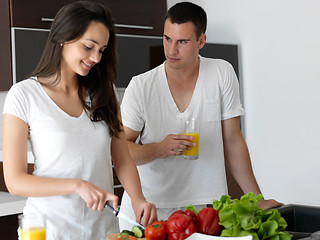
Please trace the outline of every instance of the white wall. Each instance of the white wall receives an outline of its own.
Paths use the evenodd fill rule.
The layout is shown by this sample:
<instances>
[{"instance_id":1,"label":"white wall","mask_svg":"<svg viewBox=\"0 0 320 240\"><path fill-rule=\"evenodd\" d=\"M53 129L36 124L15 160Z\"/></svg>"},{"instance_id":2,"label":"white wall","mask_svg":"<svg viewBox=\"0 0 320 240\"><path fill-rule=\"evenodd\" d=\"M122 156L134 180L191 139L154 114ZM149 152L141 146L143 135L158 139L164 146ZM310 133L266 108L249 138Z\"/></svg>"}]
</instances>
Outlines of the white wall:
<instances>
[{"instance_id":1,"label":"white wall","mask_svg":"<svg viewBox=\"0 0 320 240\"><path fill-rule=\"evenodd\" d=\"M285 203L304 203L312 205L320 205L320 193L318 185L318 176L320 172L320 93L320 32L319 28L320 18L320 0L314 0L218 0L192 0L206 10L208 17L208 42L238 44L240 48L240 79L242 83L243 101L246 112L244 120L245 128L245 136L251 155L254 171L262 191L267 198L272 197ZM169 8L178 0L167 0Z\"/></svg>"},{"instance_id":2,"label":"white wall","mask_svg":"<svg viewBox=\"0 0 320 240\"><path fill-rule=\"evenodd\" d=\"M194 0L193 2L202 6L208 14L208 42L239 44L240 53L240 78L243 89L243 101L246 112L244 120L245 126L245 136L251 155L255 174L262 191L267 198L272 197L287 203L303 203L320 205L320 192L317 184L320 171L320 96L319 92L320 86L320 32L318 26L320 22L320 0L314 0L207 0ZM0 111L3 105L4 93L0 93ZM172 0L167 0L169 7L180 1ZM2 115L0 125L2 131Z\"/></svg>"}]
</instances>

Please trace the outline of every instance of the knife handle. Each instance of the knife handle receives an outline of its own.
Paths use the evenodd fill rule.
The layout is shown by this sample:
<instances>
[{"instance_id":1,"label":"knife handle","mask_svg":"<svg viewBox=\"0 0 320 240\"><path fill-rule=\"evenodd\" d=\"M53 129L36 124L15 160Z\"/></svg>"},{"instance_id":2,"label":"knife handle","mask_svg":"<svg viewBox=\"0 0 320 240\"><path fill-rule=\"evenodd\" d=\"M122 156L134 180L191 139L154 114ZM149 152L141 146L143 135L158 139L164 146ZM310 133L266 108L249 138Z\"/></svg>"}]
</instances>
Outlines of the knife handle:
<instances>
[{"instance_id":1,"label":"knife handle","mask_svg":"<svg viewBox=\"0 0 320 240\"><path fill-rule=\"evenodd\" d=\"M106 202L105 207L113 212L114 215L117 216L119 212L119 211L116 210L110 205Z\"/></svg>"}]
</instances>

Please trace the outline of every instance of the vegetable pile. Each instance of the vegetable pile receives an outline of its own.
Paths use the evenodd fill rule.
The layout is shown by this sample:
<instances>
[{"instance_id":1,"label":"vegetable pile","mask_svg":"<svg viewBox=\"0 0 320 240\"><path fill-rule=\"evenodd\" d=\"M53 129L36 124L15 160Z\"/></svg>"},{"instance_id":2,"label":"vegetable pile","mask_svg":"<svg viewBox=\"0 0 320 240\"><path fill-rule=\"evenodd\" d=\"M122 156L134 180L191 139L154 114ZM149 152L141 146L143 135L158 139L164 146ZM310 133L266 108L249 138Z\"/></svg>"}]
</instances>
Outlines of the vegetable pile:
<instances>
[{"instance_id":1,"label":"vegetable pile","mask_svg":"<svg viewBox=\"0 0 320 240\"><path fill-rule=\"evenodd\" d=\"M265 210L258 207L258 203L263 199L261 194L257 196L252 193L248 193L240 198L240 200L236 199L232 200L229 195L223 195L219 201L215 200L213 202L213 208L219 211L219 216L220 222L218 223L224 227L220 235L226 237L231 237L252 235L254 240L290 240L292 236L288 232L284 232L287 225L286 221L280 214L277 209Z\"/></svg>"},{"instance_id":2,"label":"vegetable pile","mask_svg":"<svg viewBox=\"0 0 320 240\"><path fill-rule=\"evenodd\" d=\"M236 237L252 235L254 240L291 240L291 235L285 231L287 224L284 218L283 219L277 209L265 210L258 207L258 203L262 200L262 195L257 196L252 193L248 193L239 199L232 199L227 195L223 195L220 200L213 200L213 208L203 208L198 213L193 205L187 206L185 211L179 210L171 214L167 221L157 221L146 227L145 232L137 227L133 227L132 231L124 230L121 234L128 236L127 238L122 237L117 239L135 239L127 235L132 235L139 238L145 237L149 240L182 240L197 232L204 234L225 237Z\"/></svg>"}]
</instances>

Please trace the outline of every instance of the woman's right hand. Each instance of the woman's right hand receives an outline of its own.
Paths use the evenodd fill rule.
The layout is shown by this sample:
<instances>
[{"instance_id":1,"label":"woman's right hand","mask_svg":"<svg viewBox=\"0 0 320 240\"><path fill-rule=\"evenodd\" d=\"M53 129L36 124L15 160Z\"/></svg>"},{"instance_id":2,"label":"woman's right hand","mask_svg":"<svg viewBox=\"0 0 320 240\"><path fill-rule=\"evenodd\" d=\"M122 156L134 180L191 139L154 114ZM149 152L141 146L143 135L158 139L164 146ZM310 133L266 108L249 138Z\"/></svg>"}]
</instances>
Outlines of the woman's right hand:
<instances>
[{"instance_id":1,"label":"woman's right hand","mask_svg":"<svg viewBox=\"0 0 320 240\"><path fill-rule=\"evenodd\" d=\"M109 192L99 188L93 184L84 180L78 179L77 179L75 191L75 193L79 195L86 203L87 207L92 209L94 210L103 211L105 207L106 202L108 201L112 201L113 208L117 210L118 206L119 198L115 195Z\"/></svg>"}]
</instances>

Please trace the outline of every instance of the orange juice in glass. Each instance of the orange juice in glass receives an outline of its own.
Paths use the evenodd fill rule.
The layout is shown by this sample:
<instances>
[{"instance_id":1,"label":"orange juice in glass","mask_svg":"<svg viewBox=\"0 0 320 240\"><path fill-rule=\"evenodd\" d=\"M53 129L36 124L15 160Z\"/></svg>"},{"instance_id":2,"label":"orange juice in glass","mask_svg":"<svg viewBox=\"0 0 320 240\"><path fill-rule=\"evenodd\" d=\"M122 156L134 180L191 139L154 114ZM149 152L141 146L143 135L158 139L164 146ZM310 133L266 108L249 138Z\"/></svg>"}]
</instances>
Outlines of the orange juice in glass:
<instances>
[{"instance_id":1,"label":"orange juice in glass","mask_svg":"<svg viewBox=\"0 0 320 240\"><path fill-rule=\"evenodd\" d=\"M45 216L43 215L21 215L23 214L19 215L20 236L20 240L44 240L46 239L46 235Z\"/></svg>"},{"instance_id":2,"label":"orange juice in glass","mask_svg":"<svg viewBox=\"0 0 320 240\"><path fill-rule=\"evenodd\" d=\"M197 145L193 147L192 148L191 146L189 150L183 150L184 152L184 159L193 160L195 160L199 158L199 149L200 129L200 124L199 119L195 118L191 118L184 121L184 126L183 135L188 135L193 137L193 139L191 141Z\"/></svg>"}]
</instances>

